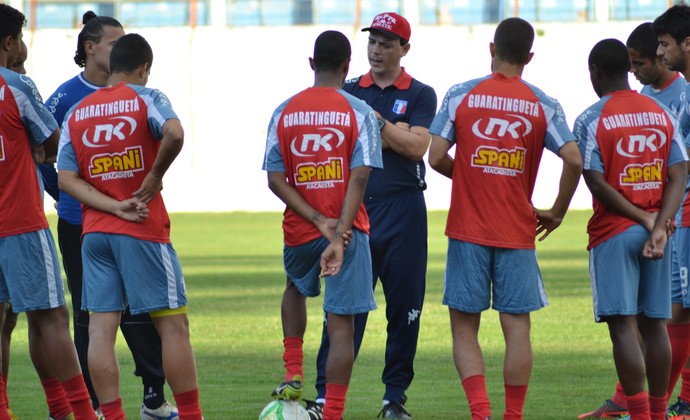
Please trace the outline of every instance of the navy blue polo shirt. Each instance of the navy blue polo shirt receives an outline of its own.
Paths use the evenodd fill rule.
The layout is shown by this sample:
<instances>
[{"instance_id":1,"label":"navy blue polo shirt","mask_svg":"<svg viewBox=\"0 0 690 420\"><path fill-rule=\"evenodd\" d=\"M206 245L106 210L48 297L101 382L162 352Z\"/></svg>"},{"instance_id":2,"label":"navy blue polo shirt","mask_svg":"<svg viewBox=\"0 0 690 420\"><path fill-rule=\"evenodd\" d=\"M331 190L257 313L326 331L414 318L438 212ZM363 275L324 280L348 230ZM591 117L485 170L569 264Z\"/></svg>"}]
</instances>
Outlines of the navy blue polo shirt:
<instances>
[{"instance_id":1,"label":"navy blue polo shirt","mask_svg":"<svg viewBox=\"0 0 690 420\"><path fill-rule=\"evenodd\" d=\"M437 98L435 91L429 86L422 83L411 77L403 68L400 75L394 84L382 89L374 83L371 72L345 82L343 89L354 96L363 100L384 118L394 124L398 122L408 123L410 127L419 126L429 128L436 114ZM382 151L383 163L383 169L372 168L365 194L365 201L394 197L406 192L417 191L422 191L426 189L425 176L426 169L423 161L413 161L399 154L388 147Z\"/></svg>"}]
</instances>

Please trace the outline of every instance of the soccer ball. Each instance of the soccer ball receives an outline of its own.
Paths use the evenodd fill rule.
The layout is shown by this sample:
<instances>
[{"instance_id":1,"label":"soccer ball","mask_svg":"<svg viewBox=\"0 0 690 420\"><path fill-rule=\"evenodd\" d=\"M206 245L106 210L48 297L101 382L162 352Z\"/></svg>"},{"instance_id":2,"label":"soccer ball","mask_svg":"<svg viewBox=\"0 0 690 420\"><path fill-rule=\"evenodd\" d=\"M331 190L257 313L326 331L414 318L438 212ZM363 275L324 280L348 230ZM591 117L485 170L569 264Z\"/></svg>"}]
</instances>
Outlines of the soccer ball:
<instances>
[{"instance_id":1,"label":"soccer ball","mask_svg":"<svg viewBox=\"0 0 690 420\"><path fill-rule=\"evenodd\" d=\"M309 420L309 416L305 408L297 401L285 400L277 400L271 402L264 408L259 416L259 420Z\"/></svg>"}]
</instances>

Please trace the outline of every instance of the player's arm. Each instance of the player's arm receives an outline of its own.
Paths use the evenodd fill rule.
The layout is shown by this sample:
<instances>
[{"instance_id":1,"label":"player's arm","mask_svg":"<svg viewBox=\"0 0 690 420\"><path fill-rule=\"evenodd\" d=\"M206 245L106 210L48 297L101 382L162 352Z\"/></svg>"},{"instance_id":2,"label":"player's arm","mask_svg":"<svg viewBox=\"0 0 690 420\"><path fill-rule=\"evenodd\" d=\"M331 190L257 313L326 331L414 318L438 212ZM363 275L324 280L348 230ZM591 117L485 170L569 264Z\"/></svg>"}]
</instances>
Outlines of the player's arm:
<instances>
[{"instance_id":1,"label":"player's arm","mask_svg":"<svg viewBox=\"0 0 690 420\"><path fill-rule=\"evenodd\" d=\"M45 154L44 161L54 162L54 158L55 158L57 154L60 136L61 132L59 128L56 128L51 134L41 145L43 146Z\"/></svg>"},{"instance_id":2,"label":"player's arm","mask_svg":"<svg viewBox=\"0 0 690 420\"><path fill-rule=\"evenodd\" d=\"M104 194L80 177L77 172L68 170L60 169L58 172L58 187L79 201L94 209L113 214L123 219L134 222L143 222L148 216L149 211L145 203L135 198L119 201Z\"/></svg>"},{"instance_id":3,"label":"player's arm","mask_svg":"<svg viewBox=\"0 0 690 420\"><path fill-rule=\"evenodd\" d=\"M57 172L53 164L44 163L39 165L39 169L44 183L44 189L56 202L59 201L59 190L57 176Z\"/></svg>"},{"instance_id":4,"label":"player's arm","mask_svg":"<svg viewBox=\"0 0 690 420\"><path fill-rule=\"evenodd\" d=\"M432 135L431 145L429 149L429 156L428 158L429 164L435 171L448 178L452 179L452 171L454 163L454 159L448 153L451 147L451 143L442 137L437 135Z\"/></svg>"},{"instance_id":5,"label":"player's arm","mask_svg":"<svg viewBox=\"0 0 690 420\"><path fill-rule=\"evenodd\" d=\"M351 170L347 191L343 203L340 217L337 224L334 237L322 254L321 259L321 264L322 276L326 275L330 276L338 274L342 267L345 244L345 236L352 228L356 216L362 203L370 172L370 166L358 166Z\"/></svg>"},{"instance_id":6,"label":"player's arm","mask_svg":"<svg viewBox=\"0 0 690 420\"><path fill-rule=\"evenodd\" d=\"M138 189L131 194L138 199L146 203L150 202L162 189L162 181L164 175L183 147L184 139L184 131L180 121L177 119L167 119L162 127L162 133L161 144L157 156L151 169Z\"/></svg>"},{"instance_id":7,"label":"player's arm","mask_svg":"<svg viewBox=\"0 0 690 420\"><path fill-rule=\"evenodd\" d=\"M662 258L665 246L668 239L667 230L667 220L672 220L679 208L683 197L688 177L688 171L686 162L680 162L670 166L667 171L667 183L664 189L661 208L657 216L651 233L643 248L643 257L654 259Z\"/></svg>"},{"instance_id":8,"label":"player's arm","mask_svg":"<svg viewBox=\"0 0 690 420\"><path fill-rule=\"evenodd\" d=\"M325 238L331 240L334 235L336 220L328 218L312 207L299 193L294 187L287 182L286 175L284 171L267 171L269 189L289 208L303 218L316 226Z\"/></svg>"},{"instance_id":9,"label":"player's arm","mask_svg":"<svg viewBox=\"0 0 690 420\"><path fill-rule=\"evenodd\" d=\"M592 196L613 212L628 218L644 226L647 230L651 231L655 223L656 215L641 209L630 202L615 189L610 185L606 181L603 173L595 170L584 170L583 176Z\"/></svg>"},{"instance_id":10,"label":"player's arm","mask_svg":"<svg viewBox=\"0 0 690 420\"><path fill-rule=\"evenodd\" d=\"M429 146L431 138L429 134L428 128L420 126L410 126L405 123L394 124L386 120L381 130L381 137L383 149L389 148L407 158L413 161L421 161ZM376 117L381 117L378 113Z\"/></svg>"},{"instance_id":11,"label":"player's arm","mask_svg":"<svg viewBox=\"0 0 690 420\"><path fill-rule=\"evenodd\" d=\"M562 160L563 166L559 184L559 190L553 205L550 210L542 210L534 209L538 220L536 235L544 234L538 239L542 242L554 230L561 224L577 187L583 167L583 163L581 155L576 142L571 141L564 144L559 150L559 156Z\"/></svg>"}]
</instances>

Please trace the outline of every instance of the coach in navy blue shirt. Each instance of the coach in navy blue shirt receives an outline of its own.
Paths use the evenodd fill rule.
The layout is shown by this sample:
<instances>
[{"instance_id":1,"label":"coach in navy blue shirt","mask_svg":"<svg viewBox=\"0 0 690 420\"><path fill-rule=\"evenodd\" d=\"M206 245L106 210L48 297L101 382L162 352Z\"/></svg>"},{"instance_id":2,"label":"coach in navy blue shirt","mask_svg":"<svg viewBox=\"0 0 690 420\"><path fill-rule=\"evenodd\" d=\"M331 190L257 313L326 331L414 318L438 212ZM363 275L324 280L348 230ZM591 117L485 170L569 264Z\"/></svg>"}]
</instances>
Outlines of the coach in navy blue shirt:
<instances>
[{"instance_id":1,"label":"coach in navy blue shirt","mask_svg":"<svg viewBox=\"0 0 690 420\"><path fill-rule=\"evenodd\" d=\"M345 82L344 90L363 100L376 111L383 145L383 169L372 169L366 190L364 202L371 222L370 244L373 267L373 288L380 278L386 299L387 335L385 362L382 379L386 389L383 398L383 408L380 414L384 418L410 419L411 415L404 409L405 393L415 375L413 365L418 340L420 320L425 291L427 260L427 215L423 192L426 188L423 157L430 144L429 127L436 113L437 98L433 89L411 77L401 65L401 59L409 52L410 26L405 18L395 13L390 12L377 15L370 26L361 30L369 32L368 45L368 58L371 69L367 74ZM309 402L308 409L311 419L318 419L325 392L325 364L328 351L328 337L324 332L317 362L318 377L316 385L318 396L315 403ZM355 355L361 345L368 314L364 312L355 318Z\"/></svg>"}]
</instances>

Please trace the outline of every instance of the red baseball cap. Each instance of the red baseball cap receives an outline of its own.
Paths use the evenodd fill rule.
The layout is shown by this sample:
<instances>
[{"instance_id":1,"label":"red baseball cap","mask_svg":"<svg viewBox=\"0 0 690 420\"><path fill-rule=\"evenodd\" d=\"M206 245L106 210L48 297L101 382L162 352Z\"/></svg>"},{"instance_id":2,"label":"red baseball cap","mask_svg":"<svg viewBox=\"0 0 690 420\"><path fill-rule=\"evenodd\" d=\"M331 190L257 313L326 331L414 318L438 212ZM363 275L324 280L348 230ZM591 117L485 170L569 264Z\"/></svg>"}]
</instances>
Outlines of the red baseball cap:
<instances>
[{"instance_id":1,"label":"red baseball cap","mask_svg":"<svg viewBox=\"0 0 690 420\"><path fill-rule=\"evenodd\" d=\"M362 31L378 31L394 39L400 39L409 42L411 34L411 29L408 21L402 16L393 12L385 12L387 13L382 13L375 16L372 23L369 27L362 29Z\"/></svg>"}]
</instances>

